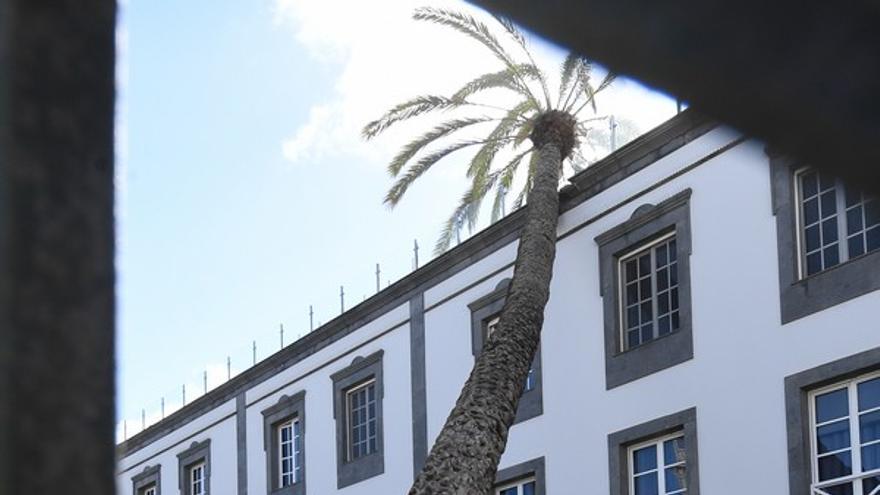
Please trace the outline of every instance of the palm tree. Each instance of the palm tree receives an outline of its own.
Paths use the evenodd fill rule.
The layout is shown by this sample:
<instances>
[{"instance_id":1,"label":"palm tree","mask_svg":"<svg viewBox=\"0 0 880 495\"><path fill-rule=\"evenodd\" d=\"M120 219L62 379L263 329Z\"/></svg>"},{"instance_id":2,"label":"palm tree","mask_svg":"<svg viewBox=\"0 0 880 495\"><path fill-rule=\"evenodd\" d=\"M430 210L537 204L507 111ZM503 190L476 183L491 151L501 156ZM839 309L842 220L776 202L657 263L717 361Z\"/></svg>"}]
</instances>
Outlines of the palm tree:
<instances>
[{"instance_id":1,"label":"palm tree","mask_svg":"<svg viewBox=\"0 0 880 495\"><path fill-rule=\"evenodd\" d=\"M445 121L402 147L388 166L390 174L397 178L384 200L391 207L397 205L411 184L441 160L459 150L476 149L466 171L471 183L444 226L436 251L445 251L464 223L473 229L485 196L495 190L491 220L500 218L506 196L522 163L528 163L521 188L512 205L517 208L527 201L526 222L520 237L514 273L497 329L488 340L409 494L491 494L495 474L531 363L539 342L552 274L558 218L558 191L565 164L577 171L584 163L577 144L588 134L588 123L602 118L595 116L595 94L609 85L614 77L608 76L596 87L592 86L590 61L571 53L562 64L558 95L552 99L545 75L535 64L523 35L508 19L496 18L506 39L523 56L517 61L486 24L464 13L434 8L418 8L413 19L447 26L479 42L501 61L502 69L476 77L450 96L419 96L396 106L363 128L363 137L371 139L393 125L427 113L457 110L479 112ZM501 90L514 94L516 103L508 107L498 107L474 100L488 90ZM455 140L430 151L428 147L481 124L493 127L484 138ZM592 119L577 118L586 109L592 110ZM497 158L505 152L510 155L503 160Z\"/></svg>"}]
</instances>

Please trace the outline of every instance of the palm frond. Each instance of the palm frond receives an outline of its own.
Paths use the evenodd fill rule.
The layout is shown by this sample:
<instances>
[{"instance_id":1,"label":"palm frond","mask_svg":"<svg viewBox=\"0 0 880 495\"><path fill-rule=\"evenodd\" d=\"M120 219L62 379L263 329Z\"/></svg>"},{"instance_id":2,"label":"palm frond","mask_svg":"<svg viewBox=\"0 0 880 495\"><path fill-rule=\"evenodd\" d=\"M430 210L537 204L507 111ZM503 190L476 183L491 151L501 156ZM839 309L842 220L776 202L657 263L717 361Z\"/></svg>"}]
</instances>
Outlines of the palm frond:
<instances>
[{"instance_id":1,"label":"palm frond","mask_svg":"<svg viewBox=\"0 0 880 495\"><path fill-rule=\"evenodd\" d=\"M527 45L525 36L516 26L514 23L505 17L493 14L494 18L517 43L528 58L531 64L538 70L539 76L537 80L541 86L546 101L547 109L550 109L552 105L548 88L546 78L537 66L533 57Z\"/></svg>"},{"instance_id":2,"label":"palm frond","mask_svg":"<svg viewBox=\"0 0 880 495\"><path fill-rule=\"evenodd\" d=\"M476 153L469 166L467 172L467 177L473 178L481 174L486 174L492 161L499 150L510 140L514 139L511 135L520 127L526 123L517 119L524 112L528 111L532 104L530 100L525 100L510 110L506 116L499 123L487 137L487 143Z\"/></svg>"},{"instance_id":3,"label":"palm frond","mask_svg":"<svg viewBox=\"0 0 880 495\"><path fill-rule=\"evenodd\" d=\"M368 140L376 136L394 124L428 112L439 110L446 110L460 106L468 103L468 102L435 95L422 95L397 105L388 111L378 119L367 124L362 131L362 136Z\"/></svg>"},{"instance_id":4,"label":"palm frond","mask_svg":"<svg viewBox=\"0 0 880 495\"><path fill-rule=\"evenodd\" d=\"M521 191L514 202L514 209L519 209L527 199L528 193L530 192L532 185L532 181L536 167L539 153L533 153L530 158L527 176L526 177L526 181Z\"/></svg>"},{"instance_id":5,"label":"palm frond","mask_svg":"<svg viewBox=\"0 0 880 495\"><path fill-rule=\"evenodd\" d=\"M423 20L450 27L476 40L486 47L509 68L515 68L516 65L513 58L504 48L499 41L487 26L470 15L445 9L429 7L422 7L415 10L413 16L414 20ZM530 94L534 98L537 106L538 103L522 76L518 75L522 85Z\"/></svg>"},{"instance_id":6,"label":"palm frond","mask_svg":"<svg viewBox=\"0 0 880 495\"><path fill-rule=\"evenodd\" d=\"M472 95L485 90L499 88L509 89L522 95L528 98L531 96L527 88L524 88L520 82L520 77L526 77L537 80L541 77L540 71L533 64L519 64L513 67L508 67L500 71L491 73L484 74L468 82L460 89L452 95L451 99L464 99Z\"/></svg>"},{"instance_id":7,"label":"palm frond","mask_svg":"<svg viewBox=\"0 0 880 495\"><path fill-rule=\"evenodd\" d=\"M457 142L442 149L425 156L412 165L407 170L394 184L387 193L384 202L392 208L397 205L411 184L440 160L452 153L467 147L483 144L489 141L477 139Z\"/></svg>"},{"instance_id":8,"label":"palm frond","mask_svg":"<svg viewBox=\"0 0 880 495\"><path fill-rule=\"evenodd\" d=\"M437 257L447 251L452 242L453 238L455 238L464 221L467 207L466 203L460 203L453 212L444 224L440 236L435 244L434 253Z\"/></svg>"},{"instance_id":9,"label":"palm frond","mask_svg":"<svg viewBox=\"0 0 880 495\"><path fill-rule=\"evenodd\" d=\"M565 105L572 94L567 91L569 91L577 65L581 62L581 57L573 52L569 52L564 61L561 68L561 81L560 83L557 107L564 108L562 98L566 97Z\"/></svg>"},{"instance_id":10,"label":"palm frond","mask_svg":"<svg viewBox=\"0 0 880 495\"><path fill-rule=\"evenodd\" d=\"M491 213L491 222L494 223L501 217L504 200L507 192L510 188L517 169L525 156L534 150L534 147L518 154L508 162L508 164L497 172L498 176L498 183Z\"/></svg>"},{"instance_id":11,"label":"palm frond","mask_svg":"<svg viewBox=\"0 0 880 495\"><path fill-rule=\"evenodd\" d=\"M584 102L578 109L573 112L573 115L577 115L587 104L591 104L595 113L597 110L595 99L595 95L610 86L616 78L617 74L609 72L603 79L598 87L594 90L590 87L587 101Z\"/></svg>"},{"instance_id":12,"label":"palm frond","mask_svg":"<svg viewBox=\"0 0 880 495\"><path fill-rule=\"evenodd\" d=\"M389 173L392 177L397 176L406 164L410 160L420 151L429 144L442 137L446 136L466 127L481 123L487 122L498 119L487 116L482 117L456 119L440 124L418 138L404 145L388 166Z\"/></svg>"}]
</instances>

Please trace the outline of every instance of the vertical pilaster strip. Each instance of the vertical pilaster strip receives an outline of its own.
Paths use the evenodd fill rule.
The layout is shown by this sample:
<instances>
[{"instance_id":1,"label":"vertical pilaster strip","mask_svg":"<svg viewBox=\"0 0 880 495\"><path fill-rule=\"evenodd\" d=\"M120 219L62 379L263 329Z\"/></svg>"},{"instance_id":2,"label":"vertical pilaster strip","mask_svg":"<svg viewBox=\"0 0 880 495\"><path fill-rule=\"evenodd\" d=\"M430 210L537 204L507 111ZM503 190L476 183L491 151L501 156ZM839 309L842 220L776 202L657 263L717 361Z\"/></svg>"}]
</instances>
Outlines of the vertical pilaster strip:
<instances>
[{"instance_id":1,"label":"vertical pilaster strip","mask_svg":"<svg viewBox=\"0 0 880 495\"><path fill-rule=\"evenodd\" d=\"M410 299L410 324L411 394L413 436L413 472L415 478L421 470L427 456L426 385L425 358L425 336L424 295L422 291Z\"/></svg>"},{"instance_id":2,"label":"vertical pilaster strip","mask_svg":"<svg viewBox=\"0 0 880 495\"><path fill-rule=\"evenodd\" d=\"M243 390L236 398L236 424L237 446L237 469L238 495L247 495L247 452L246 417L246 396Z\"/></svg>"}]
</instances>

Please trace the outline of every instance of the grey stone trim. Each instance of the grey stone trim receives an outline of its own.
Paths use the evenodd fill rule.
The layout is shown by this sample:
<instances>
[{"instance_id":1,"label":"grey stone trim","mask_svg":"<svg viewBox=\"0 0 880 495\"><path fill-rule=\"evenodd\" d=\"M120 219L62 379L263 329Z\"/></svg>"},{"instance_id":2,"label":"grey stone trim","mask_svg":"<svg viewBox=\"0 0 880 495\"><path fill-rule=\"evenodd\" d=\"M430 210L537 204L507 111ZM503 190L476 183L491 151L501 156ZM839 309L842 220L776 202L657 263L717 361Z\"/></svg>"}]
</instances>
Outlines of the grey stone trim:
<instances>
[{"instance_id":1,"label":"grey stone trim","mask_svg":"<svg viewBox=\"0 0 880 495\"><path fill-rule=\"evenodd\" d=\"M526 208L522 208L483 230L454 248L298 340L272 355L201 397L117 446L117 458L123 458L172 432L209 411L348 335L391 310L409 301L416 293L423 292L460 272L518 238L524 222ZM649 156L653 156L655 160L673 151L715 126L688 109L570 178L571 183L560 191L560 211L566 211L613 186L650 163Z\"/></svg>"},{"instance_id":2,"label":"grey stone trim","mask_svg":"<svg viewBox=\"0 0 880 495\"><path fill-rule=\"evenodd\" d=\"M487 323L494 316L502 311L510 282L507 278L499 282L494 290L474 301L468 305L471 311L471 333L472 353L475 359L480 353L486 338ZM516 424L538 416L543 413L543 382L541 364L541 347L539 343L531 366L534 371L535 385L533 389L523 393L520 398L514 422Z\"/></svg>"},{"instance_id":3,"label":"grey stone trim","mask_svg":"<svg viewBox=\"0 0 880 495\"><path fill-rule=\"evenodd\" d=\"M333 388L333 413L336 423L337 477L337 488L340 489L364 480L384 473L384 424L383 404L384 394L382 360L384 350L380 350L366 357L356 357L349 366L332 374ZM348 434L346 408L346 392L370 379L375 379L377 399L376 407L377 425L377 452L349 461L346 448Z\"/></svg>"},{"instance_id":4,"label":"grey stone trim","mask_svg":"<svg viewBox=\"0 0 880 495\"><path fill-rule=\"evenodd\" d=\"M545 459L543 456L538 458L523 462L503 469L497 472L495 482L496 486L517 481L515 480L535 476L535 495L546 495L546 486Z\"/></svg>"},{"instance_id":5,"label":"grey stone trim","mask_svg":"<svg viewBox=\"0 0 880 495\"><path fill-rule=\"evenodd\" d=\"M812 471L810 439L810 423L808 395L810 391L840 381L844 381L862 374L880 369L880 347L878 347L800 372L785 378L785 399L788 446L789 488L790 495L799 495L808 493L812 478Z\"/></svg>"},{"instance_id":6,"label":"grey stone trim","mask_svg":"<svg viewBox=\"0 0 880 495\"><path fill-rule=\"evenodd\" d=\"M596 237L596 241L599 246L600 290L603 300L605 349L606 389L611 389L689 360L693 358L693 334L691 312L691 284L690 271L691 235L689 202L691 190L687 189L654 206L650 205L639 207L629 220ZM679 278L679 308L680 328L676 331L624 352L622 344L620 313L619 260L621 255L672 231L676 237Z\"/></svg>"},{"instance_id":7,"label":"grey stone trim","mask_svg":"<svg viewBox=\"0 0 880 495\"><path fill-rule=\"evenodd\" d=\"M699 474L697 420L696 407L675 413L653 420L610 434L608 439L610 495L629 495L629 471L628 448L639 443L677 431L683 431L686 452L687 480L687 494L692 495L699 495Z\"/></svg>"},{"instance_id":8,"label":"grey stone trim","mask_svg":"<svg viewBox=\"0 0 880 495\"><path fill-rule=\"evenodd\" d=\"M796 201L794 171L804 165L769 148L767 152L770 160L773 214L776 218L777 244L779 271L781 322L785 324L876 290L880 289L880 251L871 252L805 278L801 278L798 269L799 250L797 240L799 226L795 217Z\"/></svg>"},{"instance_id":9,"label":"grey stone trim","mask_svg":"<svg viewBox=\"0 0 880 495\"><path fill-rule=\"evenodd\" d=\"M266 477L267 495L304 495L306 491L306 442L305 391L303 390L291 396L282 395L277 403L261 411L263 418L263 449L266 453ZM279 424L293 418L297 418L300 424L300 433L302 440L302 447L298 461L301 468L301 480L293 485L281 488L276 485L279 476L278 469L279 460L277 455L279 450L276 429Z\"/></svg>"},{"instance_id":10,"label":"grey stone trim","mask_svg":"<svg viewBox=\"0 0 880 495\"><path fill-rule=\"evenodd\" d=\"M237 470L237 495L247 495L247 442L246 419L246 394L243 392L236 397L236 428Z\"/></svg>"},{"instance_id":11,"label":"grey stone trim","mask_svg":"<svg viewBox=\"0 0 880 495\"><path fill-rule=\"evenodd\" d=\"M190 468L195 464L204 461L204 477L205 495L210 495L211 491L211 463L210 438L200 442L194 442L185 450L177 454L179 467L178 474L178 484L181 495L191 495L188 481Z\"/></svg>"},{"instance_id":12,"label":"grey stone trim","mask_svg":"<svg viewBox=\"0 0 880 495\"><path fill-rule=\"evenodd\" d=\"M143 495L145 489L154 486L156 490L156 495L161 495L161 465L157 464L158 465L145 467L140 473L132 477L132 483L133 487L132 491L133 495Z\"/></svg>"},{"instance_id":13,"label":"grey stone trim","mask_svg":"<svg viewBox=\"0 0 880 495\"><path fill-rule=\"evenodd\" d=\"M425 321L424 294L420 292L410 300L410 360L411 382L412 431L413 439L413 479L421 471L428 453L426 397L425 330Z\"/></svg>"}]
</instances>

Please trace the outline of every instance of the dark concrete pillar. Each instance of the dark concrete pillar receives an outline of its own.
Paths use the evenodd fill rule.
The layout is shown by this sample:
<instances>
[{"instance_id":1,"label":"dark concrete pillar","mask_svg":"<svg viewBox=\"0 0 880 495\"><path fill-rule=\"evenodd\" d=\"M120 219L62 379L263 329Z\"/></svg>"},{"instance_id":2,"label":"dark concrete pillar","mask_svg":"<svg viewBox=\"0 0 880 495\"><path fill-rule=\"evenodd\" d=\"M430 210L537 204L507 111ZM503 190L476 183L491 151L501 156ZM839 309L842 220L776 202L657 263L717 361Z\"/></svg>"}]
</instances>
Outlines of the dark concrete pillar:
<instances>
[{"instance_id":1,"label":"dark concrete pillar","mask_svg":"<svg viewBox=\"0 0 880 495\"><path fill-rule=\"evenodd\" d=\"M97 495L114 494L114 277L113 162L115 25L116 9L115 0L0 0L0 493L38 495L70 491Z\"/></svg>"}]
</instances>

